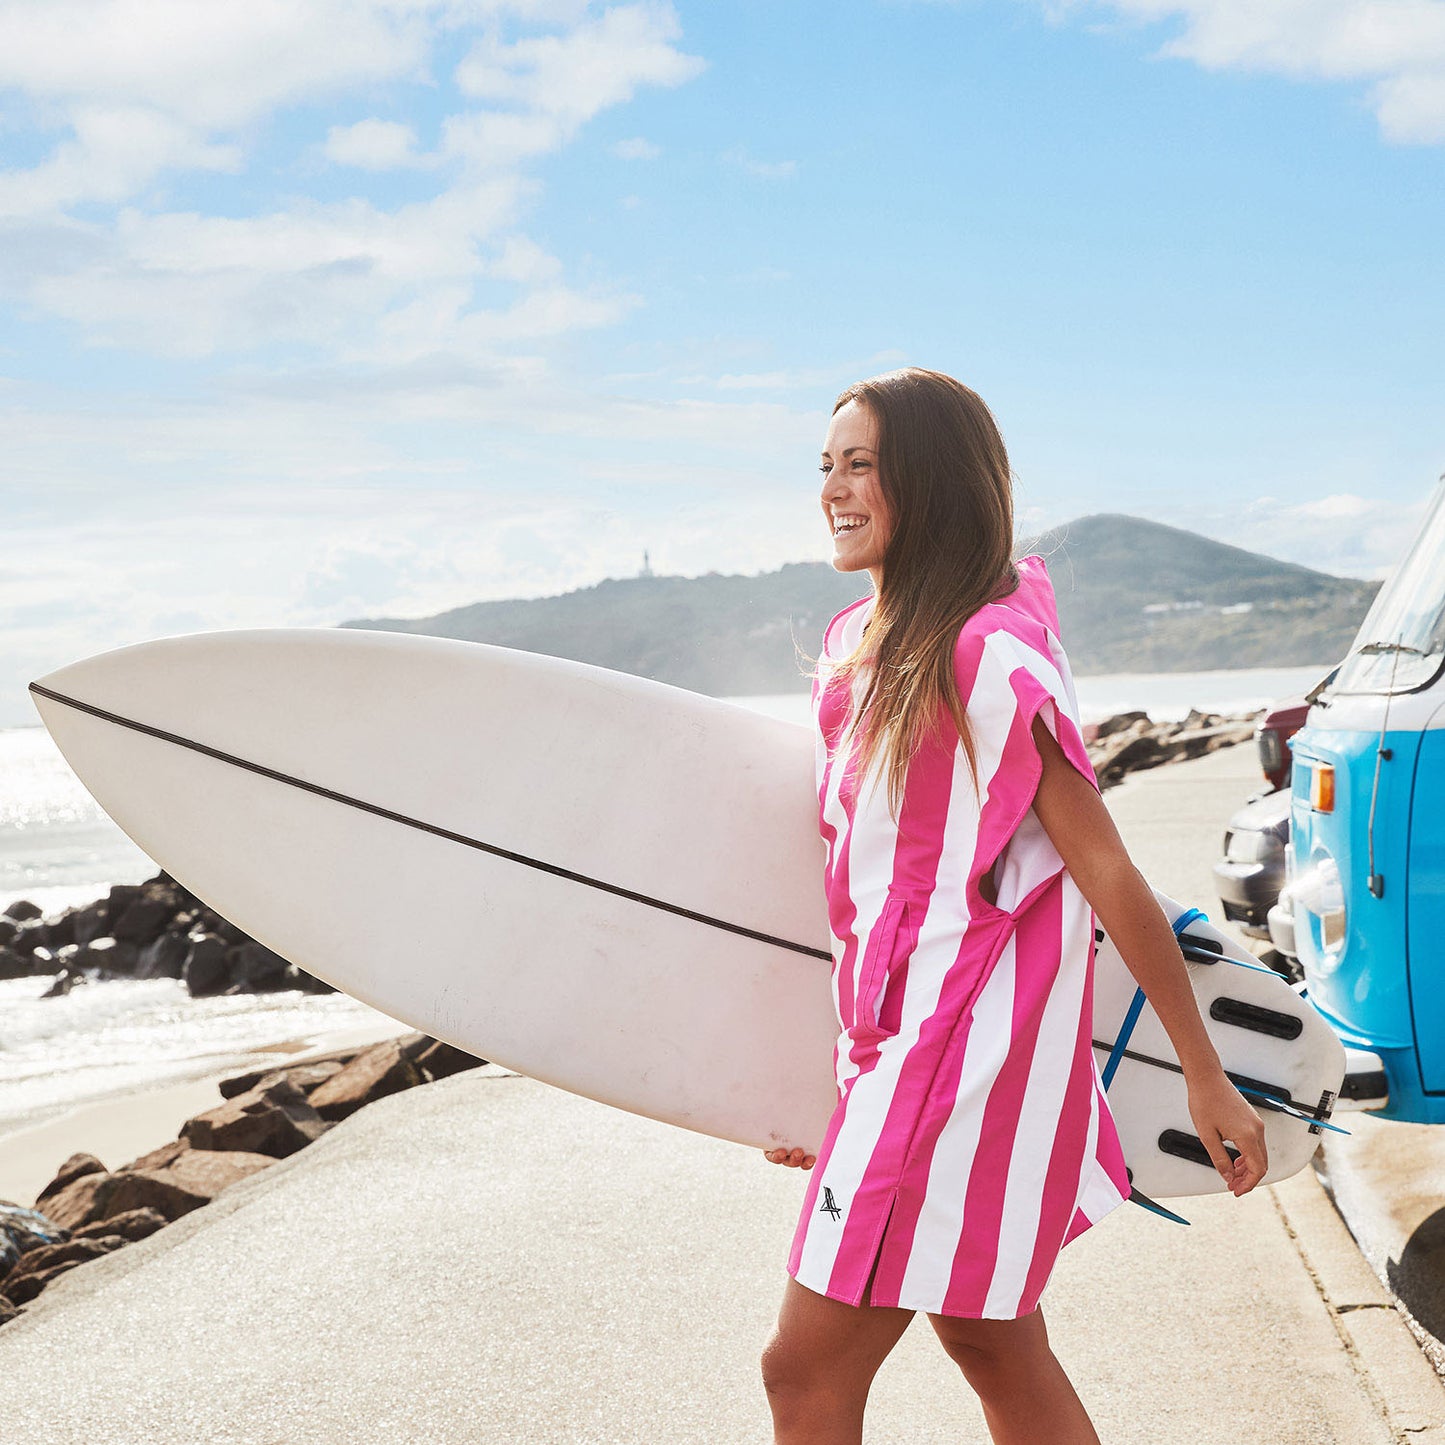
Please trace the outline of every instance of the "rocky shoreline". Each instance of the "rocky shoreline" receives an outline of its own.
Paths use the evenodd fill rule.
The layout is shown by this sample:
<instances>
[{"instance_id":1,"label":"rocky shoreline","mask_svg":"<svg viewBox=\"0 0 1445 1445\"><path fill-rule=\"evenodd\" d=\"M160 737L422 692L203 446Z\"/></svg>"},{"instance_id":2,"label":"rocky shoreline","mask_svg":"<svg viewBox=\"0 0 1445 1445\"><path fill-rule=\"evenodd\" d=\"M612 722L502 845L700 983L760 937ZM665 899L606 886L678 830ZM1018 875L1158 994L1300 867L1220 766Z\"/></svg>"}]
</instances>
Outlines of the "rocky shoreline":
<instances>
[{"instance_id":1,"label":"rocky shoreline","mask_svg":"<svg viewBox=\"0 0 1445 1445\"><path fill-rule=\"evenodd\" d=\"M302 1149L372 1100L482 1065L483 1061L424 1034L414 1033L367 1047L304 1060L288 1066L239 1074L218 1084L223 1103L186 1121L176 1139L112 1171L91 1154L71 1155L37 1196L33 1209L0 1200L0 1326L15 1318L54 1279L85 1262L147 1236L205 1204L229 1186Z\"/></svg>"},{"instance_id":2,"label":"rocky shoreline","mask_svg":"<svg viewBox=\"0 0 1445 1445\"><path fill-rule=\"evenodd\" d=\"M1146 712L1132 712L1116 715L1096 724L1086 724L1083 730L1088 754L1101 788L1105 790L1123 780L1128 774L1172 762L1191 759L1216 750L1252 740L1264 711L1240 715L1227 715L1191 710L1183 720L1153 723Z\"/></svg>"}]
</instances>

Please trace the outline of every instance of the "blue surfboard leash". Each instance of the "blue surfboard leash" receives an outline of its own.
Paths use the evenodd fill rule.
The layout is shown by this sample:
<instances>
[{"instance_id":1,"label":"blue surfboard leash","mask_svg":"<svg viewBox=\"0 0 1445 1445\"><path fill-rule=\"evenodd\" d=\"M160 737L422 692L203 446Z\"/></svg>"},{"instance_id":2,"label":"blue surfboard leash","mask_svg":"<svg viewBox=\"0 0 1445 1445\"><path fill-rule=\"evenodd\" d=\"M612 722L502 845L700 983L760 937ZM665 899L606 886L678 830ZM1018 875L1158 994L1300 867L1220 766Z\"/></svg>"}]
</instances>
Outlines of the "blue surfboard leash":
<instances>
[{"instance_id":1,"label":"blue surfboard leash","mask_svg":"<svg viewBox=\"0 0 1445 1445\"><path fill-rule=\"evenodd\" d=\"M1107 1090L1122 1059L1129 1040L1136 1026L1146 1001L1143 987L1137 987L1102 1073L1102 1085ZM1144 1195L1137 1189L1131 1188L1130 1201L1161 1217L1186 1226L1190 1224L1188 1220ZM1200 908L1194 907L1183 911L1172 923L1172 930L1177 939L1190 924L1196 921L1207 921L1207 916Z\"/></svg>"}]
</instances>

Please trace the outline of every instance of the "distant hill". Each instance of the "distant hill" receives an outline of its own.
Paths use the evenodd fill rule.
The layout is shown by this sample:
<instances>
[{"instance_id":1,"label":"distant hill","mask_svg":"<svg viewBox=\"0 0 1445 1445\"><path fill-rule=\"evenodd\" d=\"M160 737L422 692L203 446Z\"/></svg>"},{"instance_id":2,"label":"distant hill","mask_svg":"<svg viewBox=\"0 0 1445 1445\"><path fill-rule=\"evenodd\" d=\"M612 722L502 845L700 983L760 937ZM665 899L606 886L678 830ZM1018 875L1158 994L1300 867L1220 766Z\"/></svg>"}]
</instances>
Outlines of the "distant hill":
<instances>
[{"instance_id":1,"label":"distant hill","mask_svg":"<svg viewBox=\"0 0 1445 1445\"><path fill-rule=\"evenodd\" d=\"M1379 584L1335 577L1133 516L1099 513L1022 542L1018 554L1043 553L1058 596L1062 636L1076 673L1291 666L1339 657L1357 628ZM868 590L866 574L840 574L824 563L796 563L757 576L647 577L613 580L550 598L479 603L420 619L369 619L346 622L346 626L482 641L580 660L721 696L778 693L804 688L805 659L815 654L828 618Z\"/></svg>"}]
</instances>

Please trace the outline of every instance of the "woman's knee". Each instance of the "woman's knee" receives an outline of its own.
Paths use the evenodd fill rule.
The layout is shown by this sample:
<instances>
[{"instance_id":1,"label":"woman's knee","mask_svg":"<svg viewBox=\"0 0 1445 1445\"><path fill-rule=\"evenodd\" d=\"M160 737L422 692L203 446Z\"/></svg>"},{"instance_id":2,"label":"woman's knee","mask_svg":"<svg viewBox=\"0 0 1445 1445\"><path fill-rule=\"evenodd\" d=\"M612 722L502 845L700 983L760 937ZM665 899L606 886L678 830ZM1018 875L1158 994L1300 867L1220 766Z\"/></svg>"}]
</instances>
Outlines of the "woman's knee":
<instances>
[{"instance_id":1,"label":"woman's knee","mask_svg":"<svg viewBox=\"0 0 1445 1445\"><path fill-rule=\"evenodd\" d=\"M945 1351L964 1371L966 1375L1029 1372L1051 1351L1042 1313L1037 1311L1017 1320L989 1320L932 1315L930 1321Z\"/></svg>"}]
</instances>

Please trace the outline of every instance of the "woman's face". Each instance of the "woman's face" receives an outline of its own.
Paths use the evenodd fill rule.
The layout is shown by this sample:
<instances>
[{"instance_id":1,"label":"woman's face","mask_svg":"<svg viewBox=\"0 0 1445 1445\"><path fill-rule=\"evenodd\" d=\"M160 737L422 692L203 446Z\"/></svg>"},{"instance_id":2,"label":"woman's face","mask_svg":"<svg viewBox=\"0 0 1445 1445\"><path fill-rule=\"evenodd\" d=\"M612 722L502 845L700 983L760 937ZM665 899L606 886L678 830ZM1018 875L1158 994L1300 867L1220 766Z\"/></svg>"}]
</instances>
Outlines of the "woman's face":
<instances>
[{"instance_id":1,"label":"woman's face","mask_svg":"<svg viewBox=\"0 0 1445 1445\"><path fill-rule=\"evenodd\" d=\"M892 518L883 495L878 468L878 428L871 410L859 401L849 401L832 416L821 457L822 486L820 499L834 540L833 567L842 572L869 570L876 590L881 587L882 563L892 529Z\"/></svg>"}]
</instances>

